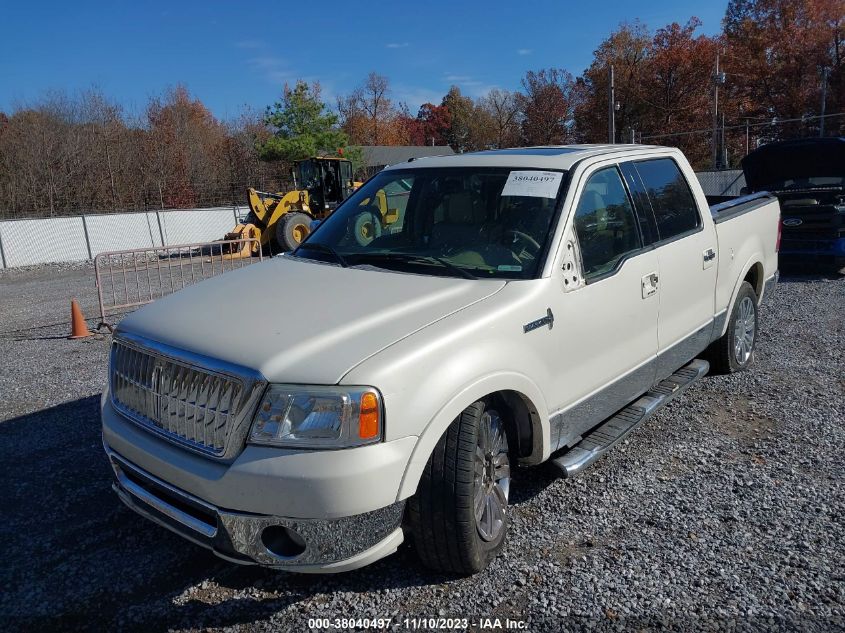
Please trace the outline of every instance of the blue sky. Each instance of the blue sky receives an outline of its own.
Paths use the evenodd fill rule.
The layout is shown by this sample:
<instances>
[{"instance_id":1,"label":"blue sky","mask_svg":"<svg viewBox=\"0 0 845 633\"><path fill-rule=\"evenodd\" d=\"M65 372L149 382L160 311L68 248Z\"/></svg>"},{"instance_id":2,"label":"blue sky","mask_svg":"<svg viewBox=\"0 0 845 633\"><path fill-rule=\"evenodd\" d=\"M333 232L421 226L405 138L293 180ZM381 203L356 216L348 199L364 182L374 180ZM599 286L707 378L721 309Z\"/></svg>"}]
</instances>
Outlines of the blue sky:
<instances>
[{"instance_id":1,"label":"blue sky","mask_svg":"<svg viewBox=\"0 0 845 633\"><path fill-rule=\"evenodd\" d=\"M594 49L620 22L638 19L653 29L675 21L685 23L693 14L704 21L700 33L718 33L728 0L545 1L428 2L337 2L330 0L290 3L249 0L238 2L193 1L37 2L6 0L0 23L0 111L31 102L52 88L72 93L95 85L131 112L141 111L149 97L181 82L220 118L235 117L244 104L261 110L274 101L285 81L319 79L328 102L360 83L371 70L389 77L394 100L406 101L414 112L424 101L439 101L452 83L460 86L463 92L477 97L492 87L517 89L524 71L559 65L576 75L589 65Z\"/></svg>"}]
</instances>

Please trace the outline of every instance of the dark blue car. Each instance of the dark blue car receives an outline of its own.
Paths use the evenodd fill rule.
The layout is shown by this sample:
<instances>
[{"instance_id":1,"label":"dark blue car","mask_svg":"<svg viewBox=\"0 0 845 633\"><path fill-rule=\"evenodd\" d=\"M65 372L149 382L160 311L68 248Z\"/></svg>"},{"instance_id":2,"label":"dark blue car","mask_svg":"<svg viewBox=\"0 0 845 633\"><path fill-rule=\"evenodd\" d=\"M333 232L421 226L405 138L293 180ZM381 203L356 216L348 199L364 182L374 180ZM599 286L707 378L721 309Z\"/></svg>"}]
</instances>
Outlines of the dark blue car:
<instances>
[{"instance_id":1,"label":"dark blue car","mask_svg":"<svg viewBox=\"0 0 845 633\"><path fill-rule=\"evenodd\" d=\"M749 192L768 191L776 195L780 201L782 217L782 238L780 252L781 257L791 257L828 262L838 269L845 265L845 137L797 139L768 144L750 153L741 162Z\"/></svg>"}]
</instances>

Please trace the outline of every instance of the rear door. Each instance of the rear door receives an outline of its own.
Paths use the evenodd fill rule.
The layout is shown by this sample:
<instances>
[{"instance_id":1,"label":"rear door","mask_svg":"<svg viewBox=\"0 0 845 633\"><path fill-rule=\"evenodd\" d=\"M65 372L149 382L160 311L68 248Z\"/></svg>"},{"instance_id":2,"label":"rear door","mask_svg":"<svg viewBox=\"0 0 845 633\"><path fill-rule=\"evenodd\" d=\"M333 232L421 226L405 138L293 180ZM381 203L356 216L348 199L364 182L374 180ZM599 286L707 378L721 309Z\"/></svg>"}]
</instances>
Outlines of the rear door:
<instances>
[{"instance_id":1,"label":"rear door","mask_svg":"<svg viewBox=\"0 0 845 633\"><path fill-rule=\"evenodd\" d=\"M670 156L627 163L623 168L630 186L639 192L638 205L651 222L651 238L659 263L659 313L657 330L658 346L656 377L660 381L700 353L709 343L714 312L714 292L716 277L717 240L713 224L701 218L700 208L683 172L677 162Z\"/></svg>"}]
</instances>

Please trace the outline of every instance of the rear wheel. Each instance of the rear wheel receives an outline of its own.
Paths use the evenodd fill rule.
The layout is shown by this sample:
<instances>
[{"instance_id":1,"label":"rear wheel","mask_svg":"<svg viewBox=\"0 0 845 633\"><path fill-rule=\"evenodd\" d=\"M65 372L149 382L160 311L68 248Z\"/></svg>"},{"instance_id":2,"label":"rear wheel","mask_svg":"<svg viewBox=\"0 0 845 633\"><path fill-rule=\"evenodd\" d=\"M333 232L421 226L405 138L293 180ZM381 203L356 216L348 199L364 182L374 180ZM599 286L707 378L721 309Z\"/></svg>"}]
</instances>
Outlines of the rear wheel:
<instances>
[{"instance_id":1,"label":"rear wheel","mask_svg":"<svg viewBox=\"0 0 845 633\"><path fill-rule=\"evenodd\" d=\"M295 249L310 233L310 229L311 217L302 212L288 212L277 222L276 229L276 239L282 249L287 251Z\"/></svg>"},{"instance_id":2,"label":"rear wheel","mask_svg":"<svg viewBox=\"0 0 845 633\"><path fill-rule=\"evenodd\" d=\"M485 401L478 401L466 409L452 423L435 448L426 466L416 493L409 502L409 517L416 550L425 566L442 571L463 574L472 574L484 569L504 546L508 525L507 513L511 474L507 435L504 421L497 410Z\"/></svg>"},{"instance_id":3,"label":"rear wheel","mask_svg":"<svg viewBox=\"0 0 845 633\"><path fill-rule=\"evenodd\" d=\"M758 329L758 303L757 296L752 286L747 282L743 282L738 293L732 312L729 318L727 330L723 336L709 347L705 355L711 366L711 373L726 374L744 370L750 366L753 361Z\"/></svg>"}]
</instances>

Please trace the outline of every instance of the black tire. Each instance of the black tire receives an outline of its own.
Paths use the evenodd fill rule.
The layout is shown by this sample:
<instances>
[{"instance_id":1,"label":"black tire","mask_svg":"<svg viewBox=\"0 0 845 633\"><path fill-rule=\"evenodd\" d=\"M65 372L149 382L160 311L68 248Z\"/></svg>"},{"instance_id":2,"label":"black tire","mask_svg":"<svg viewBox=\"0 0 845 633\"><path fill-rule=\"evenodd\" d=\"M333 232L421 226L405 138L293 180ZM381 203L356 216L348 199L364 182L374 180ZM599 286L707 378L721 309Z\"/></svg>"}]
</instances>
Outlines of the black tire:
<instances>
[{"instance_id":1,"label":"black tire","mask_svg":"<svg viewBox=\"0 0 845 633\"><path fill-rule=\"evenodd\" d=\"M728 321L727 329L724 335L709 346L703 357L710 363L710 374L728 374L746 370L753 362L759 328L758 315L759 302L756 294L750 283L744 281L741 285ZM747 356L738 352L737 348L737 340L738 330L750 317L743 318L743 312L750 307L753 319L753 330L750 343L746 345L747 349Z\"/></svg>"},{"instance_id":2,"label":"black tire","mask_svg":"<svg viewBox=\"0 0 845 633\"><path fill-rule=\"evenodd\" d=\"M505 424L498 411L485 401L478 401L468 407L452 423L435 448L427 463L415 495L408 502L408 517L417 553L426 566L439 571L467 575L481 571L502 551L507 535L507 499L510 483L510 465ZM497 475L507 470L507 481L496 479L493 486L485 474L479 474L476 464L482 462L476 456L485 428L492 429L497 425L504 444L499 442L493 466ZM483 513L486 518L488 489L494 497L493 503L504 494L504 504L500 515L493 512L489 516L501 516L501 521L476 521L475 508L479 497L483 498ZM482 536L483 524L491 528L486 536ZM495 490L499 482L503 490Z\"/></svg>"},{"instance_id":3,"label":"black tire","mask_svg":"<svg viewBox=\"0 0 845 633\"><path fill-rule=\"evenodd\" d=\"M352 223L351 230L355 243L361 246L365 246L382 235L382 228L380 215L370 211L365 211L356 215Z\"/></svg>"},{"instance_id":4,"label":"black tire","mask_svg":"<svg viewBox=\"0 0 845 633\"><path fill-rule=\"evenodd\" d=\"M278 243L283 250L288 251L295 249L310 232L311 217L305 213L296 211L287 213L277 222L276 229L276 239Z\"/></svg>"}]
</instances>

